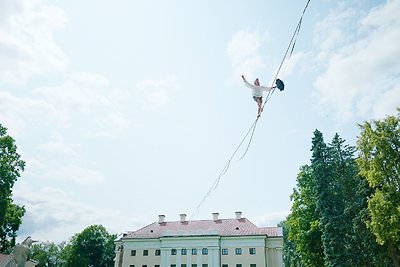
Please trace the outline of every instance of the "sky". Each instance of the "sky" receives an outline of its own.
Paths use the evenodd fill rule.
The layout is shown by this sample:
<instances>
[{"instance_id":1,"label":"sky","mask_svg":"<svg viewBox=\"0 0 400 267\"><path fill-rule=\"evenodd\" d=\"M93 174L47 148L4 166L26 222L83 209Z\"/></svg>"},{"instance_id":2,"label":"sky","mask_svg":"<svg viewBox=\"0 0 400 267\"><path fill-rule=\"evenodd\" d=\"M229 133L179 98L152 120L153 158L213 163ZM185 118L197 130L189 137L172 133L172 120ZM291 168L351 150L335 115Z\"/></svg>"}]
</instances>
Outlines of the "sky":
<instances>
[{"instance_id":1,"label":"sky","mask_svg":"<svg viewBox=\"0 0 400 267\"><path fill-rule=\"evenodd\" d=\"M360 130L357 124L395 114L400 104L400 0L329 0L311 1L304 16L293 54L285 60L278 76L286 84L285 91L274 91L259 120L248 153L240 160L248 141L241 147L217 185L207 194L255 119L257 108L250 91L241 80L242 73L251 83L257 76L263 85L271 86L307 1L273 0L230 1L158 0L115 1L97 0L76 1L66 0L2 0L0 4L0 122L15 140L26 167L13 188L13 202L25 206L26 212L19 234L21 239L29 235L35 240L61 242L93 224L101 224L111 233L136 230L158 220L158 214L164 214L167 221L177 221L182 212L191 220L212 219L212 212L218 212L221 218L234 218L237 211L260 227L274 226L288 215L292 204L290 200L300 167L310 162L311 137L316 128L322 132L328 144L337 132L350 145L355 145Z\"/></svg>"}]
</instances>

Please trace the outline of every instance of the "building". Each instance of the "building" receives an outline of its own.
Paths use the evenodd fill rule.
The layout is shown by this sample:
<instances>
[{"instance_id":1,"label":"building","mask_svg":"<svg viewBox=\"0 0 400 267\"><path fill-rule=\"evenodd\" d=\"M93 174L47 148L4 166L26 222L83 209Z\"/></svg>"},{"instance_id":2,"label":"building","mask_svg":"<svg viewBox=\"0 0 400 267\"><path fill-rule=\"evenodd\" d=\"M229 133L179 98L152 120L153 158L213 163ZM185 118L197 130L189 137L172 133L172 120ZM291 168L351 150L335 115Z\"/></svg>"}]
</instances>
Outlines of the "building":
<instances>
[{"instance_id":1,"label":"building","mask_svg":"<svg viewBox=\"0 0 400 267\"><path fill-rule=\"evenodd\" d=\"M180 214L180 221L165 221L165 215L159 215L159 220L136 231L124 233L115 240L116 250L115 267L267 267L283 267L282 251L283 243L282 229L278 227L258 227L242 216L242 212L236 212L236 219L219 219L219 213L213 213L213 220L198 220L188 221L185 214Z\"/></svg>"}]
</instances>

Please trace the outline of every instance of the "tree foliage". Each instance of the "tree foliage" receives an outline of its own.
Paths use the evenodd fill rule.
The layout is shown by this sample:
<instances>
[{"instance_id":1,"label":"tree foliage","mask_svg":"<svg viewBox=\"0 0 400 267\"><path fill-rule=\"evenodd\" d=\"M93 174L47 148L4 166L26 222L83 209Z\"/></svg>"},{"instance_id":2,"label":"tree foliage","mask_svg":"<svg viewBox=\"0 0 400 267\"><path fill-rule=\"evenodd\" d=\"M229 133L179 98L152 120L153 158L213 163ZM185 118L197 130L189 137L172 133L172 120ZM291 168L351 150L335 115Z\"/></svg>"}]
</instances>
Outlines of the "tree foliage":
<instances>
[{"instance_id":1,"label":"tree foliage","mask_svg":"<svg viewBox=\"0 0 400 267\"><path fill-rule=\"evenodd\" d=\"M33 244L32 249L32 254L31 258L39 262L36 266L39 267L56 267L63 266L65 262L63 258L62 257L62 252L65 246L65 242L61 242L60 244L56 244L52 242L49 242L45 243Z\"/></svg>"},{"instance_id":2,"label":"tree foliage","mask_svg":"<svg viewBox=\"0 0 400 267\"><path fill-rule=\"evenodd\" d=\"M108 267L114 265L113 260L115 256L114 246L114 242L116 235L109 234L103 226L99 225L93 225L86 228L80 233L73 236L69 245L66 246L66 252L64 256L66 259L66 266L77 267L91 267Z\"/></svg>"},{"instance_id":3,"label":"tree foliage","mask_svg":"<svg viewBox=\"0 0 400 267\"><path fill-rule=\"evenodd\" d=\"M7 129L0 124L0 212L0 252L10 253L15 244L16 234L22 222L22 218L25 212L25 208L14 204L11 197L12 195L12 189L15 183L20 176L20 172L24 171L25 162L19 158L21 157L17 152L17 147L13 138L7 134Z\"/></svg>"},{"instance_id":4,"label":"tree foliage","mask_svg":"<svg viewBox=\"0 0 400 267\"><path fill-rule=\"evenodd\" d=\"M318 213L316 211L316 200L315 182L311 174L311 168L306 165L302 167L297 179L297 186L291 196L293 203L290 214L287 219L288 241L293 243L289 252L285 245L285 251L287 266L323 266L323 252L321 238L321 233Z\"/></svg>"},{"instance_id":5,"label":"tree foliage","mask_svg":"<svg viewBox=\"0 0 400 267\"><path fill-rule=\"evenodd\" d=\"M336 133L330 144L325 143L322 133L316 130L312 139L312 156L309 165L302 166L298 175L296 187L291 197L293 204L289 215L286 221L282 223L287 233L284 250L284 258L286 266L391 266L383 246L376 243L372 234L367 227L366 222L370 216L367 206L367 201L372 192L365 179L360 175L354 154L355 148L345 144L345 141Z\"/></svg>"},{"instance_id":6,"label":"tree foliage","mask_svg":"<svg viewBox=\"0 0 400 267\"><path fill-rule=\"evenodd\" d=\"M389 116L382 120L378 120L371 122L366 122L360 126L362 131L357 143L359 154L358 162L360 170L360 174L366 178L373 191L368 203L368 210L370 214L370 218L368 225L375 236L378 243L387 245L391 259L396 266L400 266L400 108L396 116Z\"/></svg>"}]
</instances>

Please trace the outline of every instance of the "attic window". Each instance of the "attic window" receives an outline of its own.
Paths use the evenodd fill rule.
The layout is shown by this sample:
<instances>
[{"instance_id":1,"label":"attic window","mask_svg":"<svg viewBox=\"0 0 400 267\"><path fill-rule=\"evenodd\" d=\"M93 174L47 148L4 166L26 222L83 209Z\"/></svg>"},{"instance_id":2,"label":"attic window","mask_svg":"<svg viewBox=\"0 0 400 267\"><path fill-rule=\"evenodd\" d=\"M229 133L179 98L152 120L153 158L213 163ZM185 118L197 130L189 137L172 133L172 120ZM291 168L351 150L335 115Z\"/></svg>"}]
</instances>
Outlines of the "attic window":
<instances>
[{"instance_id":1,"label":"attic window","mask_svg":"<svg viewBox=\"0 0 400 267\"><path fill-rule=\"evenodd\" d=\"M239 227L234 228L237 230L239 230Z\"/></svg>"},{"instance_id":2,"label":"attic window","mask_svg":"<svg viewBox=\"0 0 400 267\"><path fill-rule=\"evenodd\" d=\"M153 233L153 230L150 230L151 233Z\"/></svg>"}]
</instances>

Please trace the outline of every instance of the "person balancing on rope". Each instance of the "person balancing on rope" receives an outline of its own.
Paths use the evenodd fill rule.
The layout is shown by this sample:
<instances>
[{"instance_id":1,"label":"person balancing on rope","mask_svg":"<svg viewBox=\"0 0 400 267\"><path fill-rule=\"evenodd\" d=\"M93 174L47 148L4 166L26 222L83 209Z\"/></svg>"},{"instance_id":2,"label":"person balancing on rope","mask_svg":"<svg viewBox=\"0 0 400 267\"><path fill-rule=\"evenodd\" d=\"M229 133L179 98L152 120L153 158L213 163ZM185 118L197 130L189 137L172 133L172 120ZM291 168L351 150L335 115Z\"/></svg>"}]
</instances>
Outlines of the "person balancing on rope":
<instances>
[{"instance_id":1,"label":"person balancing on rope","mask_svg":"<svg viewBox=\"0 0 400 267\"><path fill-rule=\"evenodd\" d=\"M256 101L258 105L258 110L257 117L260 117L262 110L263 112L262 104L263 100L262 99L263 95L263 91L270 91L277 87L275 86L271 87L265 86L261 86L258 78L254 81L254 85L250 84L245 78L243 74L242 76L241 76L246 86L252 89L252 93L254 101Z\"/></svg>"}]
</instances>

